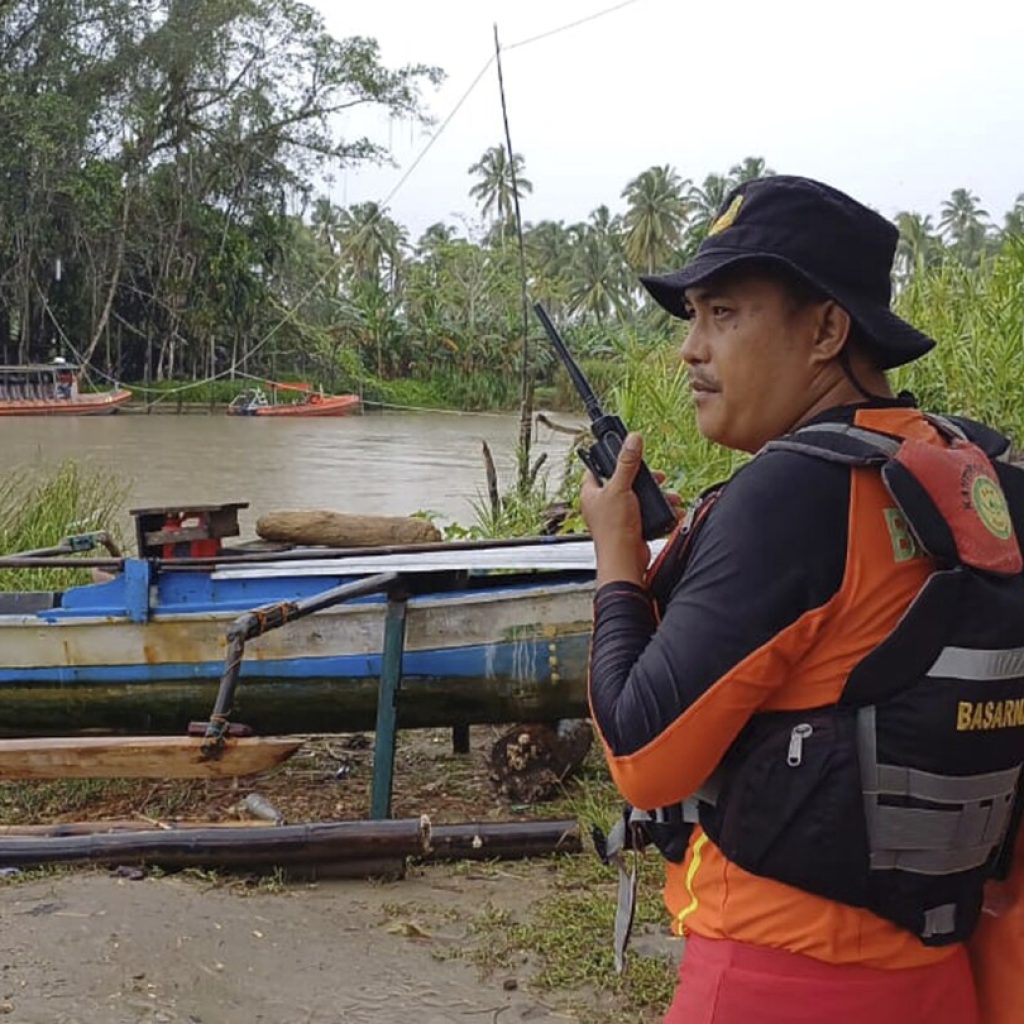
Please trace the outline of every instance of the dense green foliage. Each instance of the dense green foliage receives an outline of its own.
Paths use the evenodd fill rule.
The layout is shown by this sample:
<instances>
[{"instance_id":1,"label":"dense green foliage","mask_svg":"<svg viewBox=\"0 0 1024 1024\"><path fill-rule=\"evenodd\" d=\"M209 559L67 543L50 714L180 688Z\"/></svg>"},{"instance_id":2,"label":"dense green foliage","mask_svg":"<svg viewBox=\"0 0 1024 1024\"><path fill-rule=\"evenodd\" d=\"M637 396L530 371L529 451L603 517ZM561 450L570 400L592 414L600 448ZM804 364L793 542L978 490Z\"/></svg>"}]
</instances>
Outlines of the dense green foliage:
<instances>
[{"instance_id":1,"label":"dense green foliage","mask_svg":"<svg viewBox=\"0 0 1024 1024\"><path fill-rule=\"evenodd\" d=\"M0 8L0 288L0 359L10 362L79 355L112 376L132 380L212 376L230 365L299 371L329 362L343 339L332 332L341 296L329 286L335 262L300 214L312 202L314 174L385 155L366 138L336 138L337 115L358 104L375 104L396 114L419 116L419 84L439 78L438 70L420 66L388 70L380 64L376 42L366 38L333 39L314 10L294 0L164 0L142 5L124 0L16 0Z\"/></svg>"},{"instance_id":2,"label":"dense green foliage","mask_svg":"<svg viewBox=\"0 0 1024 1024\"><path fill-rule=\"evenodd\" d=\"M492 407L515 405L522 344L519 267L510 220L515 189L525 201L534 189L524 158L493 145L468 169L467 189L485 220L479 231L438 222L415 242L378 202L340 208L317 192L338 168L387 155L364 137L345 137L345 110L366 103L403 116L420 117L420 87L441 75L427 65L385 69L373 39L331 37L316 12L295 0L162 0L142 6L123 0L55 0L44 5L16 0L0 12L0 285L0 361L85 357L98 374L151 385L231 377L235 372L313 380L330 390L357 390L381 402ZM667 163L644 170L623 185L620 214L601 204L582 223L526 222L525 241L530 294L547 304L580 355L600 358L636 341L649 348L669 339L668 320L646 302L636 275L680 264L700 243L725 195L734 184L771 172L761 157L747 157L726 172L691 180ZM969 189L956 189L937 219L909 212L898 215L902 236L897 272L901 284L950 260L975 269L1024 219L1024 194L998 231ZM557 368L540 332L532 324L532 375L543 386L559 387ZM190 401L208 401L232 393L204 386Z\"/></svg>"}]
</instances>

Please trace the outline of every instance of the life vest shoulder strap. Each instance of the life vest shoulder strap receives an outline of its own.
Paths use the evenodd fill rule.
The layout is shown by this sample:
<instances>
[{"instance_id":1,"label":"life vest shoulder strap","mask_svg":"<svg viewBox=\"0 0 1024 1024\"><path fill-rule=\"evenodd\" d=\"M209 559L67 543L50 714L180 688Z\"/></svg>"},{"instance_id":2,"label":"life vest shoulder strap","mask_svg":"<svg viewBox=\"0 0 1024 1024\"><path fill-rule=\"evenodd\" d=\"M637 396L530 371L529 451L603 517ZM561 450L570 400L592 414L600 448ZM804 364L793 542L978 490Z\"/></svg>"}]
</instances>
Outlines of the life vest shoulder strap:
<instances>
[{"instance_id":1,"label":"life vest shoulder strap","mask_svg":"<svg viewBox=\"0 0 1024 1024\"><path fill-rule=\"evenodd\" d=\"M997 471L985 450L976 444L962 424L944 417L927 417L947 442L943 446L844 423L812 424L766 445L762 451L790 451L857 467L878 467L885 484L924 551L945 565L962 565L999 576L1015 575L1024 570L1024 562L1014 526L1014 518L1002 482L1006 474ZM986 446L990 447L994 432L988 431Z\"/></svg>"}]
</instances>

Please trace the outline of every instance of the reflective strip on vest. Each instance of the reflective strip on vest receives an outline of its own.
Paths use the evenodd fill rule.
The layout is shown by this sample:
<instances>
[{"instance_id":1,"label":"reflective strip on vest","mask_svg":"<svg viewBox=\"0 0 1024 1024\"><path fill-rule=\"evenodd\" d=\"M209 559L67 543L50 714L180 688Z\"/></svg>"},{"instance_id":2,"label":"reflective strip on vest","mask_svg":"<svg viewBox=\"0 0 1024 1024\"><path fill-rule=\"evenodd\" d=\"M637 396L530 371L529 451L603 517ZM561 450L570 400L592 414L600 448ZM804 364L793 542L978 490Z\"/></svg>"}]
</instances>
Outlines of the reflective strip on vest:
<instances>
[{"instance_id":1,"label":"reflective strip on vest","mask_svg":"<svg viewBox=\"0 0 1024 1024\"><path fill-rule=\"evenodd\" d=\"M950 678L977 681L994 681L1024 676L1024 648L1000 649L994 650L945 647L926 674L930 677Z\"/></svg>"},{"instance_id":2,"label":"reflective strip on vest","mask_svg":"<svg viewBox=\"0 0 1024 1024\"><path fill-rule=\"evenodd\" d=\"M876 712L872 705L858 711L858 745L871 869L876 870L898 870L927 875L946 875L973 869L985 863L1002 841L1010 819L1021 768L1017 766L1005 770L969 776L948 776L900 766L877 763ZM949 808L934 808L898 806L880 803L881 796L947 804Z\"/></svg>"},{"instance_id":3,"label":"reflective strip on vest","mask_svg":"<svg viewBox=\"0 0 1024 1024\"><path fill-rule=\"evenodd\" d=\"M953 933L956 926L956 912L957 908L955 903L948 903L926 910L924 917L924 927L921 934L923 938Z\"/></svg>"}]
</instances>

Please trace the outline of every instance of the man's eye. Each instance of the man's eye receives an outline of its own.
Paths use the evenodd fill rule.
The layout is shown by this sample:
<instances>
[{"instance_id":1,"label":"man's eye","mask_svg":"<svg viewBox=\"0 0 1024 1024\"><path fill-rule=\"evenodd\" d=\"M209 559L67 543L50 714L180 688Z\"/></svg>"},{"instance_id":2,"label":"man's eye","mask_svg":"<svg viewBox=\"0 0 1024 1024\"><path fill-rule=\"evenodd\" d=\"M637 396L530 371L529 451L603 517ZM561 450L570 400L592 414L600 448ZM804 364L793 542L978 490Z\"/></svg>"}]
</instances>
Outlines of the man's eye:
<instances>
[{"instance_id":1,"label":"man's eye","mask_svg":"<svg viewBox=\"0 0 1024 1024\"><path fill-rule=\"evenodd\" d=\"M711 313L715 318L727 315L731 312L731 308L719 305L713 305L711 308Z\"/></svg>"}]
</instances>

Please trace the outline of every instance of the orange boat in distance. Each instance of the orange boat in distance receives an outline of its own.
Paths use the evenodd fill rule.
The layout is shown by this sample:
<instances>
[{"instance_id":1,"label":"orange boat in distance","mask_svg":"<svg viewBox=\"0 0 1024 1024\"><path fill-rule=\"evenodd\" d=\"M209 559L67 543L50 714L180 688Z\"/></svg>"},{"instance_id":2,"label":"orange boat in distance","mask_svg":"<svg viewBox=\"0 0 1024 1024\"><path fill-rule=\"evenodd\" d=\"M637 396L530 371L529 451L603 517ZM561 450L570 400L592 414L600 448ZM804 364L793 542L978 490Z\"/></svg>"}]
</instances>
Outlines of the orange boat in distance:
<instances>
[{"instance_id":1,"label":"orange boat in distance","mask_svg":"<svg viewBox=\"0 0 1024 1024\"><path fill-rule=\"evenodd\" d=\"M227 411L229 415L252 416L332 417L358 413L361 409L361 401L358 395L348 394L334 396L328 395L306 383L281 383L268 381L270 397L258 386L246 390L234 398L229 405ZM291 401L281 401L279 395L281 391L297 393L299 397Z\"/></svg>"},{"instance_id":2,"label":"orange boat in distance","mask_svg":"<svg viewBox=\"0 0 1024 1024\"><path fill-rule=\"evenodd\" d=\"M80 368L59 358L50 364L14 366L0 366L0 416L51 415L99 415L112 413L131 399L131 391L118 387L106 392L84 393L79 391Z\"/></svg>"}]
</instances>

